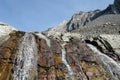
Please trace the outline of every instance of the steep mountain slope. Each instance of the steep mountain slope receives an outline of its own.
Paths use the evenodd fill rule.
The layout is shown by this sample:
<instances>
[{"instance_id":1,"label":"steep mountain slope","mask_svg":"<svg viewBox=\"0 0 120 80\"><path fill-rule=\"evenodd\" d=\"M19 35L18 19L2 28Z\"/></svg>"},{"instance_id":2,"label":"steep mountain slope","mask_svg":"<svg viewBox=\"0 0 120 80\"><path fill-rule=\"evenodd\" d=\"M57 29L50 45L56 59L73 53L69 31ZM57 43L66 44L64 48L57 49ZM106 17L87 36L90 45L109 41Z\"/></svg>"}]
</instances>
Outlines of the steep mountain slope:
<instances>
[{"instance_id":1,"label":"steep mountain slope","mask_svg":"<svg viewBox=\"0 0 120 80\"><path fill-rule=\"evenodd\" d=\"M47 36L50 36L58 34L56 33L60 34L58 33L63 33L67 30L65 30L67 22L66 20L62 22L55 27L51 28L44 32Z\"/></svg>"},{"instance_id":2,"label":"steep mountain slope","mask_svg":"<svg viewBox=\"0 0 120 80\"><path fill-rule=\"evenodd\" d=\"M120 2L119 0L115 0L113 4L109 5L106 9L102 10L98 10L87 12L82 12L82 11L73 15L71 19L72 20L70 20L64 25L60 27L63 28L59 31L59 27L57 27L57 26L49 30L48 29L47 35L49 35L53 32L60 32L58 33L62 32L60 31L63 30L62 33L65 32L73 32L71 31L82 33L84 34L89 33L89 32L97 35L97 34L99 35L101 33L109 33L113 34L114 33L118 34L119 30L120 32L120 26L119 28L120 24L119 22L120 20ZM107 25L107 27L103 27L105 26ZM54 28L56 29L58 30L54 30ZM113 31L112 29L113 27Z\"/></svg>"}]
</instances>

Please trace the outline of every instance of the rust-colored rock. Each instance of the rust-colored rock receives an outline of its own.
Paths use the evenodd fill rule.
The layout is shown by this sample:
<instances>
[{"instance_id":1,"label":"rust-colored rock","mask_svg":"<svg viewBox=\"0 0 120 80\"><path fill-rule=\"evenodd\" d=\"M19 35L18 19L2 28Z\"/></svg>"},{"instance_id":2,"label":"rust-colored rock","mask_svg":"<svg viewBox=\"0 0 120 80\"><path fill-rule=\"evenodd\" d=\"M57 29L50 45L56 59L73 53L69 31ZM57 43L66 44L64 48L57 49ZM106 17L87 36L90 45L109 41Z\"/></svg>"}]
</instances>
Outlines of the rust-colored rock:
<instances>
[{"instance_id":1,"label":"rust-colored rock","mask_svg":"<svg viewBox=\"0 0 120 80\"><path fill-rule=\"evenodd\" d=\"M15 59L11 57L15 55L15 50L18 45L19 41L19 40L21 37L21 35L22 37L24 33L20 32L13 32L15 33L11 33L10 36L10 37L6 42L2 43L2 45L0 47L0 80L8 80L12 79L12 76L13 72L12 74L13 64L13 59Z\"/></svg>"}]
</instances>

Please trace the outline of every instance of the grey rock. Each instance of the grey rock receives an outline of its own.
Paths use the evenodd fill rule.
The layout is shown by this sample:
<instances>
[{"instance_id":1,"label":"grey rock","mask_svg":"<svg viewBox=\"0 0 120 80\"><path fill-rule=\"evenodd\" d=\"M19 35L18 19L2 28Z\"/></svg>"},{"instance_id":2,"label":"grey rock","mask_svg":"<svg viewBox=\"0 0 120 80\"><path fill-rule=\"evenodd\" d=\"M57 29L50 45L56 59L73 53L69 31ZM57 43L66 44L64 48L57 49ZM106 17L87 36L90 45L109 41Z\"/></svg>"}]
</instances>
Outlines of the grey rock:
<instances>
[{"instance_id":1,"label":"grey rock","mask_svg":"<svg viewBox=\"0 0 120 80\"><path fill-rule=\"evenodd\" d=\"M70 31L75 30L81 27L82 26L84 26L91 21L92 17L95 16L96 13L100 12L100 10L94 10L96 11L84 12L80 12L76 14L73 15L71 19L67 24L67 29L65 30Z\"/></svg>"},{"instance_id":2,"label":"grey rock","mask_svg":"<svg viewBox=\"0 0 120 80\"><path fill-rule=\"evenodd\" d=\"M109 22L117 23L116 22L116 18L120 16L119 13L120 15L120 1L119 0L115 0L113 4L109 5L106 9L102 10L98 10L87 12L81 12L74 15L73 16L69 22L67 24L67 28L66 29L67 31L71 31L79 29L83 27L89 26L90 27L91 27L97 24L102 23L102 24L106 23L106 21ZM104 18L100 20L102 21L98 21L98 17L99 19L100 17ZM113 15L117 15L117 17L113 17ZM92 23L96 22L96 24L94 24ZM117 22L120 21L120 20L117 20ZM102 20L106 20L105 22ZM108 16L105 15L110 15ZM88 24L93 24L91 25ZM109 19L110 17L111 19ZM112 18L111 17L112 15Z\"/></svg>"},{"instance_id":3,"label":"grey rock","mask_svg":"<svg viewBox=\"0 0 120 80\"><path fill-rule=\"evenodd\" d=\"M66 30L66 25L68 21L65 20L56 26L52 28L51 28L44 32L47 36L57 35L55 34L58 33L64 33Z\"/></svg>"}]
</instances>

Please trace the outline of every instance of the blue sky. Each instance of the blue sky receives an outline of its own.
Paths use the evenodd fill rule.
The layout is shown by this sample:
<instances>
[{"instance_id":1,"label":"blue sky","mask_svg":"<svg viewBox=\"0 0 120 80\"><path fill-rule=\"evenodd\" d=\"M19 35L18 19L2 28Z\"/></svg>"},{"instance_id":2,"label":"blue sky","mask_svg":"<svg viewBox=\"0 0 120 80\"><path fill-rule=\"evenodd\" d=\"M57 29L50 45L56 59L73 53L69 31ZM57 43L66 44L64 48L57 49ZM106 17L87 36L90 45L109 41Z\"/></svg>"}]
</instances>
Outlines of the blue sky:
<instances>
[{"instance_id":1,"label":"blue sky","mask_svg":"<svg viewBox=\"0 0 120 80\"><path fill-rule=\"evenodd\" d=\"M0 0L0 21L8 24L15 27L16 28L23 31L42 31L46 30L51 27L55 26L64 20L69 20L73 14L78 12L81 11L89 11L97 9L105 9L108 5L113 3L113 0Z\"/></svg>"}]
</instances>

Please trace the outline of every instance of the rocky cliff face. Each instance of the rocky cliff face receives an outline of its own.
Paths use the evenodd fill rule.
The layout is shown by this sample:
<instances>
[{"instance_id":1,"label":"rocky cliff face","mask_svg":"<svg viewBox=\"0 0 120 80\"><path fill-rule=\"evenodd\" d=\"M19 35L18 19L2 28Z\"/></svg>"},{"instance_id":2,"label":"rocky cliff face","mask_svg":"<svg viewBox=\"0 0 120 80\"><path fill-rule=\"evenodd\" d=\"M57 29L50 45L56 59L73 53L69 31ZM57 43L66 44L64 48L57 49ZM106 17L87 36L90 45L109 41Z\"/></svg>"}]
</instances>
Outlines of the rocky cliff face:
<instances>
[{"instance_id":1,"label":"rocky cliff face","mask_svg":"<svg viewBox=\"0 0 120 80\"><path fill-rule=\"evenodd\" d=\"M120 28L119 19L118 5L120 2L119 0L114 1L115 10L115 14L114 11L108 14L107 12L103 15L98 17L96 17L96 19L92 21L93 17L97 14L102 13L104 13L98 10L91 12L86 13L82 12L79 12L81 13L75 15L67 25L66 21L58 26L58 28L53 28L44 33L34 32L26 32L18 31L15 29L3 23L0 23L0 80L120 80ZM72 27L71 30L79 28L78 26L86 26L74 31L65 33L61 31L59 31L59 29L61 30L65 28L68 24ZM107 7L106 11L110 12L109 11L109 9ZM111 21L112 22L107 22L107 21ZM91 25L92 27L89 26Z\"/></svg>"},{"instance_id":2,"label":"rocky cliff face","mask_svg":"<svg viewBox=\"0 0 120 80\"><path fill-rule=\"evenodd\" d=\"M115 0L114 3L115 9L116 7L116 12L119 13L120 13L120 0Z\"/></svg>"},{"instance_id":3,"label":"rocky cliff face","mask_svg":"<svg viewBox=\"0 0 120 80\"><path fill-rule=\"evenodd\" d=\"M67 24L67 29L65 30L70 31L75 30L81 27L86 25L86 24L92 20L92 17L96 16L94 15L100 12L100 10L95 10L97 11L85 12L80 12L76 14L73 15L71 19Z\"/></svg>"},{"instance_id":4,"label":"rocky cliff face","mask_svg":"<svg viewBox=\"0 0 120 80\"><path fill-rule=\"evenodd\" d=\"M114 36L110 35L106 36L102 35L94 38L81 40L79 36L63 35L58 38L51 38L47 37L41 33L36 33L32 32L28 33L17 31L9 34L10 38L6 41L1 44L0 47L0 79L3 80L108 80L106 79L113 80L119 80L120 78L120 66L119 64L120 60L119 43L119 35L114 38L116 40L112 40ZM111 39L108 38L110 37Z\"/></svg>"}]
</instances>

